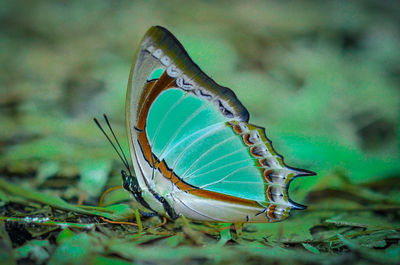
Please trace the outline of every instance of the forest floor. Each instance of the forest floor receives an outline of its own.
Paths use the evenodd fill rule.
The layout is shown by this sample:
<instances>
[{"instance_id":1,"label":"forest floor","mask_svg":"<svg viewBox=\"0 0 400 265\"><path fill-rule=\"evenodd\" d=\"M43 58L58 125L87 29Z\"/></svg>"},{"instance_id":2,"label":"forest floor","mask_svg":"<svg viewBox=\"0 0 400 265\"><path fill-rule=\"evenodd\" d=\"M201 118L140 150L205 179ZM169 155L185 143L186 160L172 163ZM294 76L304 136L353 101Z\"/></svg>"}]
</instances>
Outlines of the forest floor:
<instances>
[{"instance_id":1,"label":"forest floor","mask_svg":"<svg viewBox=\"0 0 400 265\"><path fill-rule=\"evenodd\" d=\"M399 67L400 63L399 6L396 1L294 1L289 4L271 1L244 4L240 1L229 2L125 1L77 1L6 1L1 4L0 63L0 257L2 264L167 264L400 264L400 112ZM232 89L250 112L252 123L266 127L267 134L288 164L318 172L317 176L295 179L289 191L293 200L309 206L305 211L292 211L291 217L279 223L233 225L195 222L182 218L172 221L156 217L138 218L136 209L138 205L120 186L122 164L93 122L93 118L107 113L126 153L129 149L125 135L124 109L125 93L131 61L140 39L149 27L157 24L165 26L178 37L196 62L219 83ZM102 199L101 194L111 187L117 187Z\"/></svg>"}]
</instances>

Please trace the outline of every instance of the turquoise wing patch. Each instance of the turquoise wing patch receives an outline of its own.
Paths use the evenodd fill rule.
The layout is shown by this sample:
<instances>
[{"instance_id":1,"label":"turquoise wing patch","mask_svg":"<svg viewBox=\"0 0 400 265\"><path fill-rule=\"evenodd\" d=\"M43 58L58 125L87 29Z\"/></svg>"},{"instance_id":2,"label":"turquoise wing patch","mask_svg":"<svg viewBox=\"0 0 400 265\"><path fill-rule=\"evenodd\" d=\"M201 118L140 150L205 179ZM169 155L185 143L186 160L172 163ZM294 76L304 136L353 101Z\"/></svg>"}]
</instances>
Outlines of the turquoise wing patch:
<instances>
[{"instance_id":1,"label":"turquoise wing patch","mask_svg":"<svg viewBox=\"0 0 400 265\"><path fill-rule=\"evenodd\" d=\"M153 70L147 79L148 82L156 80L160 78L164 71L164 69L162 68L156 68L158 69Z\"/></svg>"},{"instance_id":2,"label":"turquoise wing patch","mask_svg":"<svg viewBox=\"0 0 400 265\"><path fill-rule=\"evenodd\" d=\"M230 120L211 102L176 87L162 92L153 103L148 114L146 131L152 151L159 160L164 160L168 166L183 181L197 188L225 194L236 197L258 201L262 203L276 203L289 205L295 208L295 204L290 203L286 188L291 179L302 172L286 167L281 157L274 152L270 143L263 133L262 129L236 120Z\"/></svg>"}]
</instances>

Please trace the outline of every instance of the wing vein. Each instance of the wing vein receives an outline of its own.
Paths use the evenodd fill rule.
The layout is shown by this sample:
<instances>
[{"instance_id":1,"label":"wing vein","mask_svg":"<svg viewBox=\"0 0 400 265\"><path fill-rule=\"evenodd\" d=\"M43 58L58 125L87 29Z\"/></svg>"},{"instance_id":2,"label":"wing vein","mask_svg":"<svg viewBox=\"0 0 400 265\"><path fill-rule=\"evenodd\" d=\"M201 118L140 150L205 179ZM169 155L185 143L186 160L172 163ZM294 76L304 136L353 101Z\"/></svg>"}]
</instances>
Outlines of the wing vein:
<instances>
[{"instance_id":1,"label":"wing vein","mask_svg":"<svg viewBox=\"0 0 400 265\"><path fill-rule=\"evenodd\" d=\"M175 140L176 137L179 133L186 125L187 124L202 111L207 107L207 105L203 105L203 106L199 108L194 112L180 125L172 136L168 141L168 142L164 147L160 153L159 155L159 159L161 160L165 157L163 155L165 151L166 151L173 140Z\"/></svg>"},{"instance_id":2,"label":"wing vein","mask_svg":"<svg viewBox=\"0 0 400 265\"><path fill-rule=\"evenodd\" d=\"M223 181L228 178L232 175L241 170L248 168L254 167L254 165L248 165L250 166L245 166L237 169L231 172L227 175L219 180L203 185L200 187L201 189L214 185Z\"/></svg>"},{"instance_id":3,"label":"wing vein","mask_svg":"<svg viewBox=\"0 0 400 265\"><path fill-rule=\"evenodd\" d=\"M177 158L174 163L172 167L174 170L181 160L184 154L195 144L201 140L204 139L210 135L219 131L225 128L225 122L220 122L222 123L217 123L213 125L219 125L221 126L216 126L216 129L206 132L206 133L195 140L186 147L182 151Z\"/></svg>"},{"instance_id":4,"label":"wing vein","mask_svg":"<svg viewBox=\"0 0 400 265\"><path fill-rule=\"evenodd\" d=\"M194 179L208 174L222 169L225 168L238 164L240 164L244 162L250 161L253 159L246 159L242 160L236 161L235 162L223 165L219 167L214 169L201 174L195 175L194 177L188 178L187 176L186 180L190 179ZM254 165L249 165L247 166L256 167L255 165Z\"/></svg>"},{"instance_id":5,"label":"wing vein","mask_svg":"<svg viewBox=\"0 0 400 265\"><path fill-rule=\"evenodd\" d=\"M215 145L211 148L205 152L193 161L192 165L182 174L181 178L184 179L185 179L186 174L196 165L200 162L202 158L214 150L226 143L238 137L235 135L232 136L222 141Z\"/></svg>"},{"instance_id":6,"label":"wing vein","mask_svg":"<svg viewBox=\"0 0 400 265\"><path fill-rule=\"evenodd\" d=\"M162 126L170 112L184 99L184 95L183 95L173 104L172 104L168 111L165 114L163 118L158 125L157 129L156 130L152 140L150 144L152 146L155 142L157 138L159 132Z\"/></svg>"}]
</instances>

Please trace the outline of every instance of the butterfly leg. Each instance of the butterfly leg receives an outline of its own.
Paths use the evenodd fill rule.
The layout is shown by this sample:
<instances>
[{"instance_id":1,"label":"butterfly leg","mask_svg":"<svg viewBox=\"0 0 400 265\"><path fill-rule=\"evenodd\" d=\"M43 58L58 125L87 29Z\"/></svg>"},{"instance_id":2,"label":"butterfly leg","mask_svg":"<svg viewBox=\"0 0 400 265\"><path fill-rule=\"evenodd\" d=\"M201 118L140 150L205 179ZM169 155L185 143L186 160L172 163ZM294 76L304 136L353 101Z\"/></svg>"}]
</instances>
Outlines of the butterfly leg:
<instances>
[{"instance_id":1,"label":"butterfly leg","mask_svg":"<svg viewBox=\"0 0 400 265\"><path fill-rule=\"evenodd\" d=\"M174 210L170 205L165 198L161 196L156 193L153 193L153 196L163 205L164 209L168 215L169 215L171 219L175 220L179 217Z\"/></svg>"},{"instance_id":2,"label":"butterfly leg","mask_svg":"<svg viewBox=\"0 0 400 265\"><path fill-rule=\"evenodd\" d=\"M142 191L136 178L131 175L129 175L123 170L121 170L123 185L124 189L128 191L133 195L137 202L138 202L146 208L150 210L157 216L157 212L153 210L150 206L144 199L142 195Z\"/></svg>"},{"instance_id":3,"label":"butterfly leg","mask_svg":"<svg viewBox=\"0 0 400 265\"><path fill-rule=\"evenodd\" d=\"M122 177L123 181L123 185L124 189L130 192L138 202L146 208L150 210L154 213L154 216L159 214L157 212L153 210L150 206L144 199L142 195L142 191L136 178L132 176L127 174L124 170L121 170ZM157 193L151 190L150 191L155 198L162 204L165 211L173 220L177 219L179 217L175 212L173 208L170 205L165 198L161 196ZM152 213L146 213L144 216L148 216L146 214L151 214L149 215L153 216Z\"/></svg>"},{"instance_id":4,"label":"butterfly leg","mask_svg":"<svg viewBox=\"0 0 400 265\"><path fill-rule=\"evenodd\" d=\"M149 217L160 216L155 212L146 212L139 209L139 211L140 215L145 217Z\"/></svg>"}]
</instances>

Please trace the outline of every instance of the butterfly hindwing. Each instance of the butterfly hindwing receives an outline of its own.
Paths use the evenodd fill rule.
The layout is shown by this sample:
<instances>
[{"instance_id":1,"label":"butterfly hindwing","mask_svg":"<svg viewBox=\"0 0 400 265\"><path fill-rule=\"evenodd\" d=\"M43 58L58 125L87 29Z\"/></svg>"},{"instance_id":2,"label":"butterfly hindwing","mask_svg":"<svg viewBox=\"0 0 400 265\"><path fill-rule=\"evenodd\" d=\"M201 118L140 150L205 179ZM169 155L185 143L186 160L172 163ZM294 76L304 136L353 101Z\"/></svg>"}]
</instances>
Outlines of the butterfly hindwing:
<instances>
[{"instance_id":1,"label":"butterfly hindwing","mask_svg":"<svg viewBox=\"0 0 400 265\"><path fill-rule=\"evenodd\" d=\"M132 68L127 92L127 124L134 167L140 184L145 191L149 190L155 197L159 196L165 199L177 213L198 220L233 222L266 222L278 221L287 217L291 208L304 208L291 201L288 195L288 187L291 180L298 175L311 175L313 172L291 168L285 165L281 156L275 152L266 136L263 128L248 123L249 115L247 111L230 89L218 85L202 71L190 58L182 46L170 32L161 27L152 27L147 33L142 41ZM162 207L157 202L153 202L154 207L162 211Z\"/></svg>"}]
</instances>

